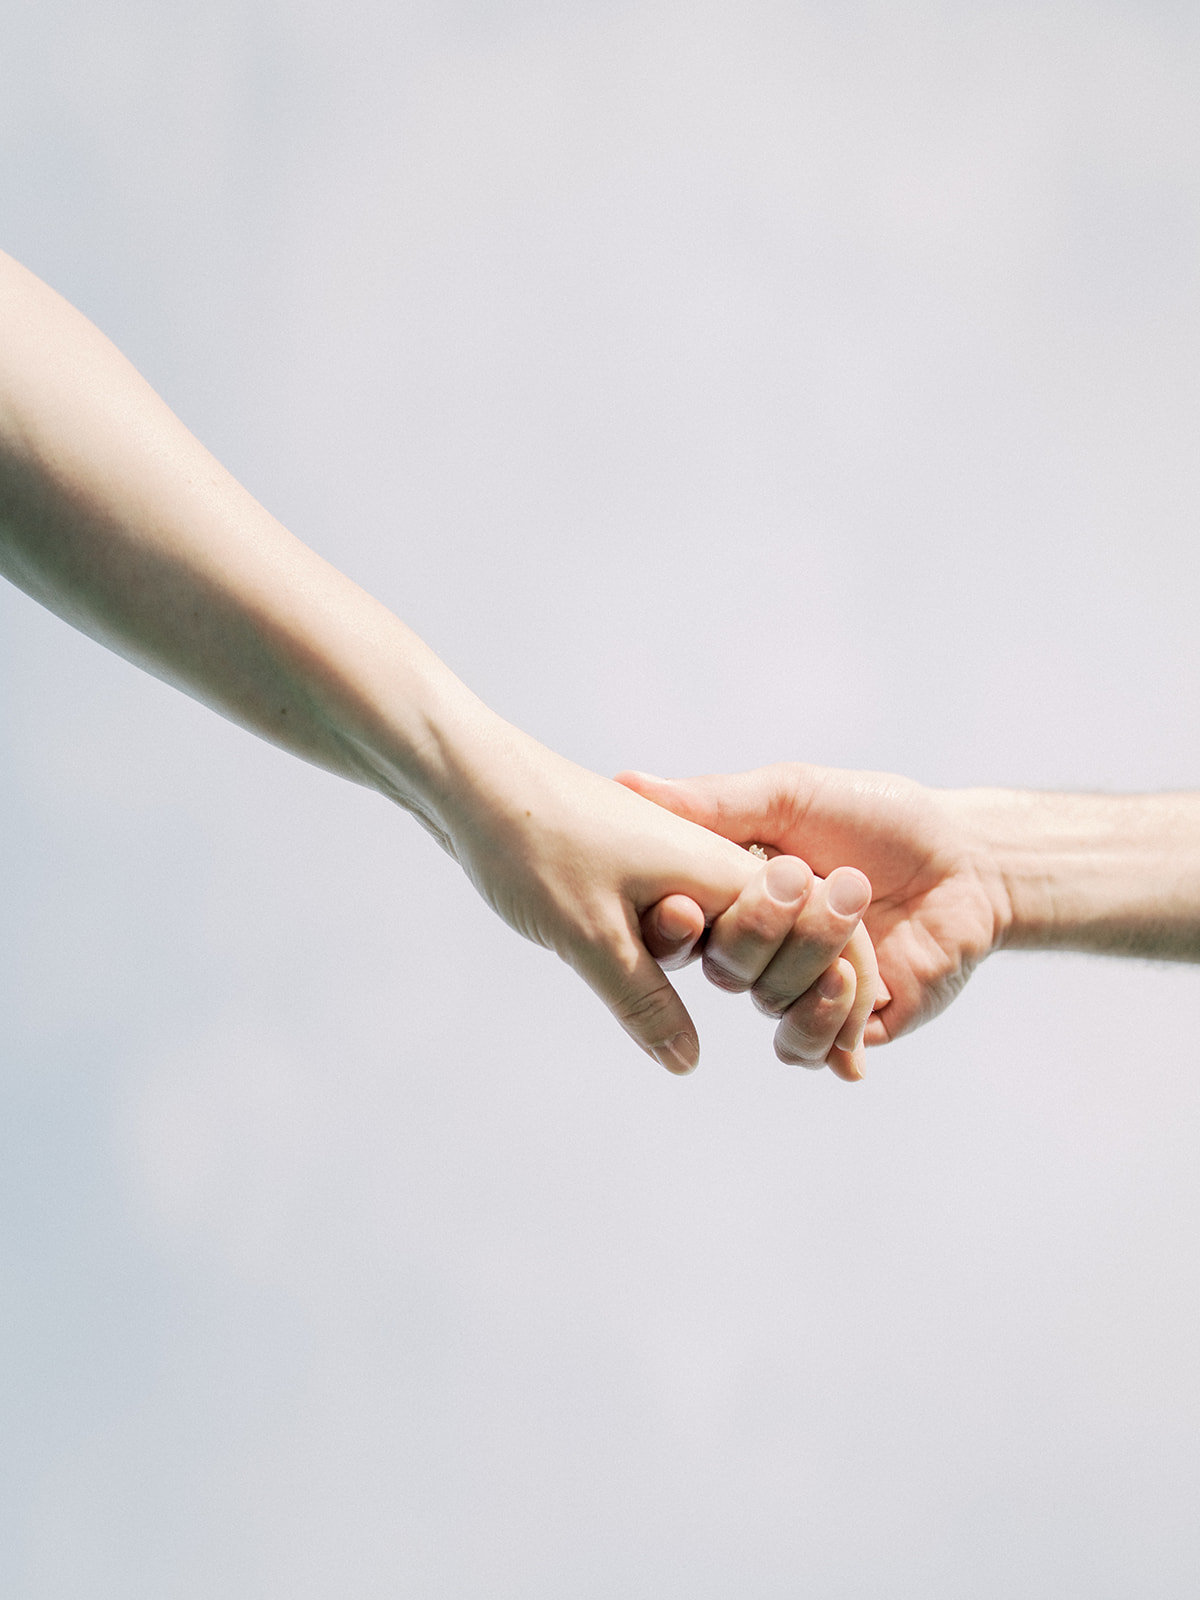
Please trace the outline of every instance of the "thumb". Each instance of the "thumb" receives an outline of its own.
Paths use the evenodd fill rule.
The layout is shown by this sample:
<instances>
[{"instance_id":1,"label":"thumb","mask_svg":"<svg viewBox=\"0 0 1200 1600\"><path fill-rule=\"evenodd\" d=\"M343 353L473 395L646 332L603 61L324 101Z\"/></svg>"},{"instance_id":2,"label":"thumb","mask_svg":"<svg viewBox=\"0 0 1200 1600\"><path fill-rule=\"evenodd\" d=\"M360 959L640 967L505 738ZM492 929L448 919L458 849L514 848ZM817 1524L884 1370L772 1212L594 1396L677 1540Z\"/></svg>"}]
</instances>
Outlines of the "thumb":
<instances>
[{"instance_id":1,"label":"thumb","mask_svg":"<svg viewBox=\"0 0 1200 1600\"><path fill-rule=\"evenodd\" d=\"M691 1017L663 971L639 939L630 933L620 946L604 954L597 953L592 969L580 971L628 1034L647 1053L675 1075L691 1073L699 1059L699 1039Z\"/></svg>"},{"instance_id":2,"label":"thumb","mask_svg":"<svg viewBox=\"0 0 1200 1600\"><path fill-rule=\"evenodd\" d=\"M716 775L680 780L666 780L628 769L617 775L616 781L671 812L741 845L756 843L781 846L799 805L803 805L812 787L805 782L805 769L795 764L780 764L739 774Z\"/></svg>"},{"instance_id":3,"label":"thumb","mask_svg":"<svg viewBox=\"0 0 1200 1600\"><path fill-rule=\"evenodd\" d=\"M615 775L616 782L678 816L714 831L713 819L719 809L715 792L708 792L707 786L713 783L713 779L668 780L635 770L625 770Z\"/></svg>"}]
</instances>

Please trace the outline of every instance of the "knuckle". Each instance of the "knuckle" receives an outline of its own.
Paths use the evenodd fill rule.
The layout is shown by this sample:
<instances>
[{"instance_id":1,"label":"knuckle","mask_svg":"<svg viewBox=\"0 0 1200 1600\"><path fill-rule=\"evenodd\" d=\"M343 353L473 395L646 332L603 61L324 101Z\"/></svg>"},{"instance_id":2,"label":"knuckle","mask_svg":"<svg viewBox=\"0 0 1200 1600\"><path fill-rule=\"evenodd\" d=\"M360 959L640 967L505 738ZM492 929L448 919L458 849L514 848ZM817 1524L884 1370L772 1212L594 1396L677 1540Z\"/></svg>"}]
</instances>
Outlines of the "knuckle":
<instances>
[{"instance_id":1,"label":"knuckle","mask_svg":"<svg viewBox=\"0 0 1200 1600\"><path fill-rule=\"evenodd\" d=\"M813 1071L824 1066L825 1058L824 1053L815 1053L794 1048L791 1042L781 1039L777 1033L774 1045L777 1058L786 1065L802 1066Z\"/></svg>"},{"instance_id":2,"label":"knuckle","mask_svg":"<svg viewBox=\"0 0 1200 1600\"><path fill-rule=\"evenodd\" d=\"M675 992L665 978L651 989L631 988L617 995L613 1004L614 1013L621 1024L632 1031L640 1032L664 1018L670 1007Z\"/></svg>"},{"instance_id":3,"label":"knuckle","mask_svg":"<svg viewBox=\"0 0 1200 1600\"><path fill-rule=\"evenodd\" d=\"M660 1032L665 1036L678 1030L670 1025L677 1013L678 1001L671 983L657 964L643 961L644 947L630 928L613 919L596 918L583 952L573 951L573 964L602 997L611 1013L622 1027L639 1041L652 1041Z\"/></svg>"},{"instance_id":4,"label":"knuckle","mask_svg":"<svg viewBox=\"0 0 1200 1600\"><path fill-rule=\"evenodd\" d=\"M789 1029L785 1020L777 1031L775 1038L775 1050L781 1059L804 1063L823 1062L832 1044L832 1039L818 1039L794 1029Z\"/></svg>"},{"instance_id":5,"label":"knuckle","mask_svg":"<svg viewBox=\"0 0 1200 1600\"><path fill-rule=\"evenodd\" d=\"M768 987L760 984L753 987L752 994L752 1002L761 1013L775 1019L781 1018L795 999L795 995L786 995L773 991Z\"/></svg>"},{"instance_id":6,"label":"knuckle","mask_svg":"<svg viewBox=\"0 0 1200 1600\"><path fill-rule=\"evenodd\" d=\"M847 934L845 928L836 924L825 906L814 906L789 935L787 946L789 957L793 962L808 965L820 962L827 964L847 946Z\"/></svg>"},{"instance_id":7,"label":"knuckle","mask_svg":"<svg viewBox=\"0 0 1200 1600\"><path fill-rule=\"evenodd\" d=\"M790 939L754 985L754 1004L765 1014L779 1018L790 1006L802 1000L814 1006L829 1003L812 989L821 976L838 959L844 940L807 937L803 939ZM853 968L846 962L843 967L853 984Z\"/></svg>"},{"instance_id":8,"label":"knuckle","mask_svg":"<svg viewBox=\"0 0 1200 1600\"><path fill-rule=\"evenodd\" d=\"M666 954L658 954L652 950L655 957L664 971L672 971L681 970L695 961L699 953L691 942L686 942L674 951Z\"/></svg>"},{"instance_id":9,"label":"knuckle","mask_svg":"<svg viewBox=\"0 0 1200 1600\"><path fill-rule=\"evenodd\" d=\"M786 931L791 919L785 909L781 910L764 901L741 909L737 912L737 932L740 940L756 943L775 943Z\"/></svg>"},{"instance_id":10,"label":"knuckle","mask_svg":"<svg viewBox=\"0 0 1200 1600\"><path fill-rule=\"evenodd\" d=\"M703 961L703 971L708 981L724 992L738 994L745 992L750 986L750 980L734 972L721 962L706 954Z\"/></svg>"},{"instance_id":11,"label":"knuckle","mask_svg":"<svg viewBox=\"0 0 1200 1600\"><path fill-rule=\"evenodd\" d=\"M808 1065L821 1065L832 1048L841 1021L843 1008L817 997L805 996L781 1017L775 1036L776 1053L782 1060Z\"/></svg>"}]
</instances>

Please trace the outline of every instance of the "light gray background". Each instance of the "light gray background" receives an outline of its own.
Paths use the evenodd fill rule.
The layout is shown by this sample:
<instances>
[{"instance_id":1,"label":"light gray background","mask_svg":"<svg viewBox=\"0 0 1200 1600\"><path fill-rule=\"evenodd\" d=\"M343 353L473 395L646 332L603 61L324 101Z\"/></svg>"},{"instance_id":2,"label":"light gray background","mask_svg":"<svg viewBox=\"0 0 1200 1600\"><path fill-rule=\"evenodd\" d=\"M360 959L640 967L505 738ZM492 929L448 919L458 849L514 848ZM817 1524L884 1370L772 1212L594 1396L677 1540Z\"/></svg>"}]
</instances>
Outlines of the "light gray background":
<instances>
[{"instance_id":1,"label":"light gray background","mask_svg":"<svg viewBox=\"0 0 1200 1600\"><path fill-rule=\"evenodd\" d=\"M762 1018L684 975L706 1054L689 1082L654 1071L571 974L496 922L420 830L381 802L262 745L104 652L6 587L0 595L0 1589L23 1600L309 1599L660 1600L1192 1596L1200 1570L1197 975L1077 958L998 957L930 1029L875 1055L859 1089L778 1066ZM580 3L9 0L0 37L1 242L94 317L212 449L294 530L396 608L500 712L595 770L720 771L787 757L904 771L928 781L1117 789L1196 786L1200 331L1200 21L1187 4Z\"/></svg>"}]
</instances>

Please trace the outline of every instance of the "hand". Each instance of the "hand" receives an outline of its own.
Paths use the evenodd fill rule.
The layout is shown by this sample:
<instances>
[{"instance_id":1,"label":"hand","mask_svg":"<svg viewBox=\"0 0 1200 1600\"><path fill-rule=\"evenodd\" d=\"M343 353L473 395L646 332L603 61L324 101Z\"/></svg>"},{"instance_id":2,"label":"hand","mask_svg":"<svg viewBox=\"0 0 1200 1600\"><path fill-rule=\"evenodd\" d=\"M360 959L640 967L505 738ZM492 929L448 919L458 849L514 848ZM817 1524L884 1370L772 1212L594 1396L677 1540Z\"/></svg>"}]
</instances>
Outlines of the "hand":
<instances>
[{"instance_id":1,"label":"hand","mask_svg":"<svg viewBox=\"0 0 1200 1600\"><path fill-rule=\"evenodd\" d=\"M588 982L638 1044L673 1073L689 1072L698 1061L699 1043L691 1017L642 938L639 919L655 904L679 896L695 907L702 924L717 919L759 873L759 864L743 849L558 756L485 712L482 725L457 742L427 821L495 911L518 932L560 955Z\"/></svg>"},{"instance_id":2,"label":"hand","mask_svg":"<svg viewBox=\"0 0 1200 1600\"><path fill-rule=\"evenodd\" d=\"M855 1082L863 1076L863 1031L880 990L875 955L860 919L872 892L862 872L841 867L827 880L818 879L803 860L779 854L763 866L732 907L717 919L707 933L699 906L678 895L656 905L642 917L642 933L648 948L665 967L676 968L703 952L705 973L713 984L733 994L752 990L758 1008L779 1019L774 1042L781 1061L819 1068L827 1063L840 1078Z\"/></svg>"},{"instance_id":3,"label":"hand","mask_svg":"<svg viewBox=\"0 0 1200 1600\"><path fill-rule=\"evenodd\" d=\"M799 764L782 764L743 774L670 782L627 771L618 781L677 814L743 844L756 843L805 856L818 874L850 862L869 876L874 897L863 921L874 945L887 998L866 1024L865 1044L880 1045L932 1018L960 992L974 968L997 945L1012 913L1000 874L976 847L950 796L898 777L840 771ZM770 940L758 941L766 972L774 955ZM725 919L725 929L744 925L737 906ZM750 944L754 936L747 926L741 937Z\"/></svg>"}]
</instances>

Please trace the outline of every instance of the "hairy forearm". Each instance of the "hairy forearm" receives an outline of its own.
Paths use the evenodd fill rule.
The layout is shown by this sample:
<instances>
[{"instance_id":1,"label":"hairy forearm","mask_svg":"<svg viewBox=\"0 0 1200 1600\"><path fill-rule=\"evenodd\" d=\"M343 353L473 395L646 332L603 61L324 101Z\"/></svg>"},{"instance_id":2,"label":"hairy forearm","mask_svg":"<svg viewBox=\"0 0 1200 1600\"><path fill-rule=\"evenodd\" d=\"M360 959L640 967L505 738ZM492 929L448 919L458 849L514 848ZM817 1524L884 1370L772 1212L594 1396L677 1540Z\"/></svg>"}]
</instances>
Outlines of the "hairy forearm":
<instances>
[{"instance_id":1,"label":"hairy forearm","mask_svg":"<svg viewBox=\"0 0 1200 1600\"><path fill-rule=\"evenodd\" d=\"M1200 794L1182 793L1117 796L980 789L944 792L942 798L971 841L971 847L1004 884L1009 905L998 943L1007 948L1071 950L1200 962Z\"/></svg>"},{"instance_id":2,"label":"hairy forearm","mask_svg":"<svg viewBox=\"0 0 1200 1600\"><path fill-rule=\"evenodd\" d=\"M95 638L258 733L311 761L388 793L439 833L440 798L453 780L454 746L486 733L495 719L394 615L293 537L250 496L189 433L118 351L82 316L17 264L0 255L0 570L31 595Z\"/></svg>"}]
</instances>

